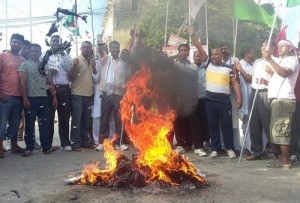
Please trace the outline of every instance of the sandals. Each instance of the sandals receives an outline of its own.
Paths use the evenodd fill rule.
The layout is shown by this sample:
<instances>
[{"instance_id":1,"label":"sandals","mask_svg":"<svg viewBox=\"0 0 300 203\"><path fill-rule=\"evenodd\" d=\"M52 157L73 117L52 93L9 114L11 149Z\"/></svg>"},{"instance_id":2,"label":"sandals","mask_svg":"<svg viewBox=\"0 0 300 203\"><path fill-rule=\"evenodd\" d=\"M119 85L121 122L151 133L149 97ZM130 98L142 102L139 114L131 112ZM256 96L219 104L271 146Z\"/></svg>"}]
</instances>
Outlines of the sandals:
<instances>
[{"instance_id":1,"label":"sandals","mask_svg":"<svg viewBox=\"0 0 300 203\"><path fill-rule=\"evenodd\" d=\"M11 153L15 153L22 154L26 151L24 149L18 146L16 147L18 148L14 149L12 147L11 152Z\"/></svg>"},{"instance_id":2,"label":"sandals","mask_svg":"<svg viewBox=\"0 0 300 203\"><path fill-rule=\"evenodd\" d=\"M24 157L30 157L32 155L32 151L26 151L28 150L24 151L25 152L21 155Z\"/></svg>"},{"instance_id":3,"label":"sandals","mask_svg":"<svg viewBox=\"0 0 300 203\"><path fill-rule=\"evenodd\" d=\"M250 155L246 157L246 160L251 161L255 160L259 160L262 158L259 156Z\"/></svg>"},{"instance_id":4,"label":"sandals","mask_svg":"<svg viewBox=\"0 0 300 203\"><path fill-rule=\"evenodd\" d=\"M61 147L57 146L53 146L48 150L43 153L46 154L50 154L55 151L56 151Z\"/></svg>"},{"instance_id":5,"label":"sandals","mask_svg":"<svg viewBox=\"0 0 300 203\"><path fill-rule=\"evenodd\" d=\"M269 168L286 169L291 169L291 164L283 164L277 161L274 161L270 163L266 166Z\"/></svg>"}]
</instances>

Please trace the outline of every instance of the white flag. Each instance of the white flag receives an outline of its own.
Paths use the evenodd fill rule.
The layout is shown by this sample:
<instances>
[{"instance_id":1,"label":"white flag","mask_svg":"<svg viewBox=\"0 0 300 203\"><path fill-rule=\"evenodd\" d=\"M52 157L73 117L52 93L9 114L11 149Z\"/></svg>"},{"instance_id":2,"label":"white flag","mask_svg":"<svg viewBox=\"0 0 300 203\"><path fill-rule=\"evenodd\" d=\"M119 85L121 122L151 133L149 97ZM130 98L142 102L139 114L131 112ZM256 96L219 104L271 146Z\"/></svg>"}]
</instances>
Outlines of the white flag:
<instances>
[{"instance_id":1,"label":"white flag","mask_svg":"<svg viewBox=\"0 0 300 203\"><path fill-rule=\"evenodd\" d=\"M190 8L190 16L194 19L195 19L200 9L204 2L204 0L189 0Z\"/></svg>"}]
</instances>

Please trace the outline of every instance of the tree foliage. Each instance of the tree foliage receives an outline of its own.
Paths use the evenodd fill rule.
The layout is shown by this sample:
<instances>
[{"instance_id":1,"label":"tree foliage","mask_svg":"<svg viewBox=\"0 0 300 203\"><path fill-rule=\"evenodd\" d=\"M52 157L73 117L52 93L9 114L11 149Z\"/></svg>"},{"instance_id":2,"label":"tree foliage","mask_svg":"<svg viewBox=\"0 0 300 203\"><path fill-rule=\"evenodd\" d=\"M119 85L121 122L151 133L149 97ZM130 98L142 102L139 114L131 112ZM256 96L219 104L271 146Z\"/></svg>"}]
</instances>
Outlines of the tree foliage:
<instances>
[{"instance_id":1,"label":"tree foliage","mask_svg":"<svg viewBox=\"0 0 300 203\"><path fill-rule=\"evenodd\" d=\"M209 0L207 3L207 13L208 35L209 49L218 47L220 43L225 41L231 43L233 49L234 35L236 27L235 21L232 16L232 0ZM167 1L165 0L158 0L152 8L141 20L139 25L139 29L144 35L146 44L150 47L156 50L160 50L163 45L165 32L166 13ZM240 56L238 50L245 46L251 46L258 50L262 41L269 38L270 30L267 26L254 23L251 22L239 21L237 27L237 49L236 56ZM176 0L169 0L169 14L168 19L167 40L170 36L170 34L177 34L180 28L187 19L188 13L188 1ZM203 5L194 23L195 30L197 30L203 44L206 44L205 10ZM180 36L188 39L187 28L184 31L180 33ZM274 30L273 37L277 34L279 30Z\"/></svg>"}]
</instances>

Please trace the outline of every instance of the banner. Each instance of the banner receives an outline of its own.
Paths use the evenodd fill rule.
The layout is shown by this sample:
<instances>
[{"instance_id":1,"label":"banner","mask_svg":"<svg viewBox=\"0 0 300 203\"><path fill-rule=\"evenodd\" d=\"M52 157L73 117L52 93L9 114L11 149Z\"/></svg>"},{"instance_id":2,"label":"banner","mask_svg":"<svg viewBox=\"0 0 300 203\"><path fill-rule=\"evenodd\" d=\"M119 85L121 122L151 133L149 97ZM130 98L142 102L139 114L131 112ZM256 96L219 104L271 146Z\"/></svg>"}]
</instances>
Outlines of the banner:
<instances>
[{"instance_id":1,"label":"banner","mask_svg":"<svg viewBox=\"0 0 300 203\"><path fill-rule=\"evenodd\" d=\"M174 34L171 34L170 39L169 37L168 45L172 46L176 46L177 47L181 44L186 44L187 42L187 40L178 36Z\"/></svg>"}]
</instances>

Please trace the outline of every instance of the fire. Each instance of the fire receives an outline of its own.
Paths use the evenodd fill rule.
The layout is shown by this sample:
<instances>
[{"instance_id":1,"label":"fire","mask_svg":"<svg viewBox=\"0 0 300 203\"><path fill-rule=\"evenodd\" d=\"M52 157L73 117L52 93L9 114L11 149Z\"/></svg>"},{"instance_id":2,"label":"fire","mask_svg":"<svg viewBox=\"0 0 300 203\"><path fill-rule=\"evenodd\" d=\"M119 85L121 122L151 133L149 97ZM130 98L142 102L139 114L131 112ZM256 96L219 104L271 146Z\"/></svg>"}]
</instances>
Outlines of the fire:
<instances>
[{"instance_id":1,"label":"fire","mask_svg":"<svg viewBox=\"0 0 300 203\"><path fill-rule=\"evenodd\" d=\"M157 92L151 83L151 72L147 67L143 66L130 80L127 84L127 90L121 102L121 118L127 133L138 152L131 161L124 156L121 151L115 151L111 140L104 143L106 166L105 170L99 170L99 163L89 165L84 168L83 173L77 183L82 184L113 185L119 186L123 184L130 183L139 186L143 186L155 180L173 185L179 185L184 182L191 182L198 186L208 185L205 178L200 174L193 164L189 162L188 158L180 155L172 149L172 146L166 137L173 129L173 121L175 117L175 112L171 110L165 115L160 114L157 108L157 102L159 99Z\"/></svg>"}]
</instances>

